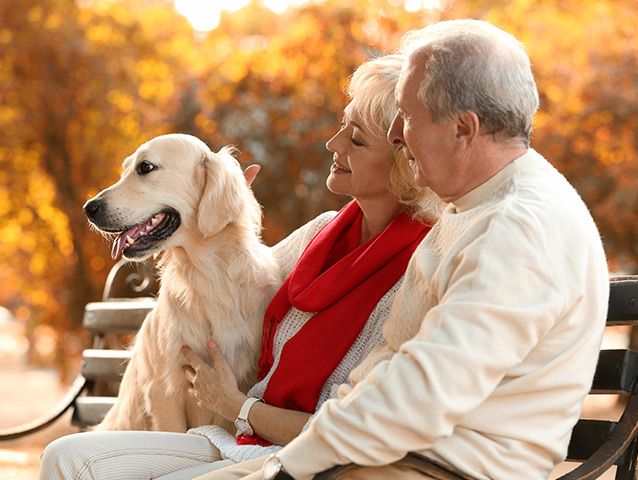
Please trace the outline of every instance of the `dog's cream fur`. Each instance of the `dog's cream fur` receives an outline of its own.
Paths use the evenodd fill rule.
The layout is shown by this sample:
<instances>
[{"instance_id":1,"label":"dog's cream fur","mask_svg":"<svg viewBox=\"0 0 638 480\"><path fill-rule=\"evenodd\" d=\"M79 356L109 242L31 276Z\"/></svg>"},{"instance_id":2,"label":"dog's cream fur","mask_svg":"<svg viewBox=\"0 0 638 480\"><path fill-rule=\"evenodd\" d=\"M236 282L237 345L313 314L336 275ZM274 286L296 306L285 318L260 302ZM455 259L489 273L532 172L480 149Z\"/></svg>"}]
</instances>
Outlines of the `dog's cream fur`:
<instances>
[{"instance_id":1,"label":"dog's cream fur","mask_svg":"<svg viewBox=\"0 0 638 480\"><path fill-rule=\"evenodd\" d=\"M144 144L123 163L124 171L119 181L96 196L102 203L102 212L90 221L101 231L123 230L143 221L166 207L174 208L181 216L181 226L144 257L160 252L161 282L157 305L146 318L134 342L131 360L126 369L116 404L97 428L104 430L155 430L184 432L187 428L214 423L228 427L227 422L198 407L187 391L187 384L181 369L180 348L188 344L201 358L207 359L206 345L209 338L214 339L236 374L241 390L246 391L254 382L260 346L263 314L280 280L271 250L260 242L261 209L245 180L239 165L227 147L214 154L201 140L187 135L173 134L158 137ZM146 175L139 175L135 168L144 160L156 167Z\"/></svg>"}]
</instances>

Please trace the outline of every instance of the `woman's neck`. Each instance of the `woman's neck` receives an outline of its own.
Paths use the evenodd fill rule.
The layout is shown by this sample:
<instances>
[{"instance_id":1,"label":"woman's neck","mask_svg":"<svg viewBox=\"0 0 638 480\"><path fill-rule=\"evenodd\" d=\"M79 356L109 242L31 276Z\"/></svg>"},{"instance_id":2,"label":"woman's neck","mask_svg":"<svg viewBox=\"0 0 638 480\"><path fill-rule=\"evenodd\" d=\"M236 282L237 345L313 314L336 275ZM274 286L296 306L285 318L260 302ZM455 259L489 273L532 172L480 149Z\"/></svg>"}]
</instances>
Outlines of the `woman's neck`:
<instances>
[{"instance_id":1,"label":"woman's neck","mask_svg":"<svg viewBox=\"0 0 638 480\"><path fill-rule=\"evenodd\" d=\"M360 245L366 242L383 231L397 214L401 211L401 206L398 201L390 202L386 199L378 201L362 201L357 199L363 213L363 218L361 224L361 236Z\"/></svg>"}]
</instances>

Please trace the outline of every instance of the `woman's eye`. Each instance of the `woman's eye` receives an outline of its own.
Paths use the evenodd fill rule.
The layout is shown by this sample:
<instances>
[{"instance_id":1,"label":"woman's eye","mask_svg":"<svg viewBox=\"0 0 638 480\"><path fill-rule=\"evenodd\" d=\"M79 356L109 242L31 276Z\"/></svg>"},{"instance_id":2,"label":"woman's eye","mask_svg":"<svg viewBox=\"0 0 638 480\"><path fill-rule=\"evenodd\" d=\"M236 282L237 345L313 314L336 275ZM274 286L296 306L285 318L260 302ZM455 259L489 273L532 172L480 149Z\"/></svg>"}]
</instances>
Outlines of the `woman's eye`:
<instances>
[{"instance_id":1,"label":"woman's eye","mask_svg":"<svg viewBox=\"0 0 638 480\"><path fill-rule=\"evenodd\" d=\"M365 146L365 144L364 143L360 141L355 138L351 138L351 143L356 146Z\"/></svg>"},{"instance_id":2,"label":"woman's eye","mask_svg":"<svg viewBox=\"0 0 638 480\"><path fill-rule=\"evenodd\" d=\"M140 162L136 168L136 172L140 175L145 175L149 173L156 168L154 165L146 161L142 161L144 162Z\"/></svg>"}]
</instances>

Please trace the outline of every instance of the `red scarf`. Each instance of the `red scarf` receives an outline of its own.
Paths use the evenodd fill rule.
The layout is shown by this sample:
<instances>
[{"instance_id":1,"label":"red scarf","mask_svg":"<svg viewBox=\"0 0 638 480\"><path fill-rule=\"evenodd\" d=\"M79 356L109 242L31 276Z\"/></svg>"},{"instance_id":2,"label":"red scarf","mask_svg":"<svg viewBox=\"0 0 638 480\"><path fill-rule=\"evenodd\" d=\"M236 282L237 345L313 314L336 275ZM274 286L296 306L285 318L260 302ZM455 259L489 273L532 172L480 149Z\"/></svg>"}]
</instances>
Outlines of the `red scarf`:
<instances>
[{"instance_id":1,"label":"red scarf","mask_svg":"<svg viewBox=\"0 0 638 480\"><path fill-rule=\"evenodd\" d=\"M363 214L357 202L352 200L312 239L289 276L277 292L265 313L263 332L262 352L259 364L259 378L264 378L273 365L273 343L277 326L293 306L302 312L316 312L293 338L285 343L275 371L269 380L263 399L269 405L311 413L315 411L319 395L326 381L351 347L379 301L404 273L411 255L429 230L429 226L413 220L405 213L397 215L382 233L359 246ZM239 435L237 444L271 444L256 435Z\"/></svg>"}]
</instances>

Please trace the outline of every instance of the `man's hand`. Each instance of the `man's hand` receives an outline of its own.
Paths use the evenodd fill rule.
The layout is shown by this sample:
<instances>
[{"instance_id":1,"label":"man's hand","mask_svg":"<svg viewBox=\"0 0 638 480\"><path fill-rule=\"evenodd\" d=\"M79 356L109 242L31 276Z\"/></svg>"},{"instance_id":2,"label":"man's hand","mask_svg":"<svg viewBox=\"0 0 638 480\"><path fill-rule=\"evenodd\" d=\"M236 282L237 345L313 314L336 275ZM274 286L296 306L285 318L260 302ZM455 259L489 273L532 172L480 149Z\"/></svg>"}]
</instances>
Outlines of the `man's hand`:
<instances>
[{"instance_id":1,"label":"man's hand","mask_svg":"<svg viewBox=\"0 0 638 480\"><path fill-rule=\"evenodd\" d=\"M236 377L222 353L213 341L209 340L207 346L208 362L202 359L187 346L183 346L181 350L182 362L182 369L187 380L190 384L188 391L200 407L213 411L221 415L229 421L234 421L238 414L241 406L247 397L239 390Z\"/></svg>"}]
</instances>

